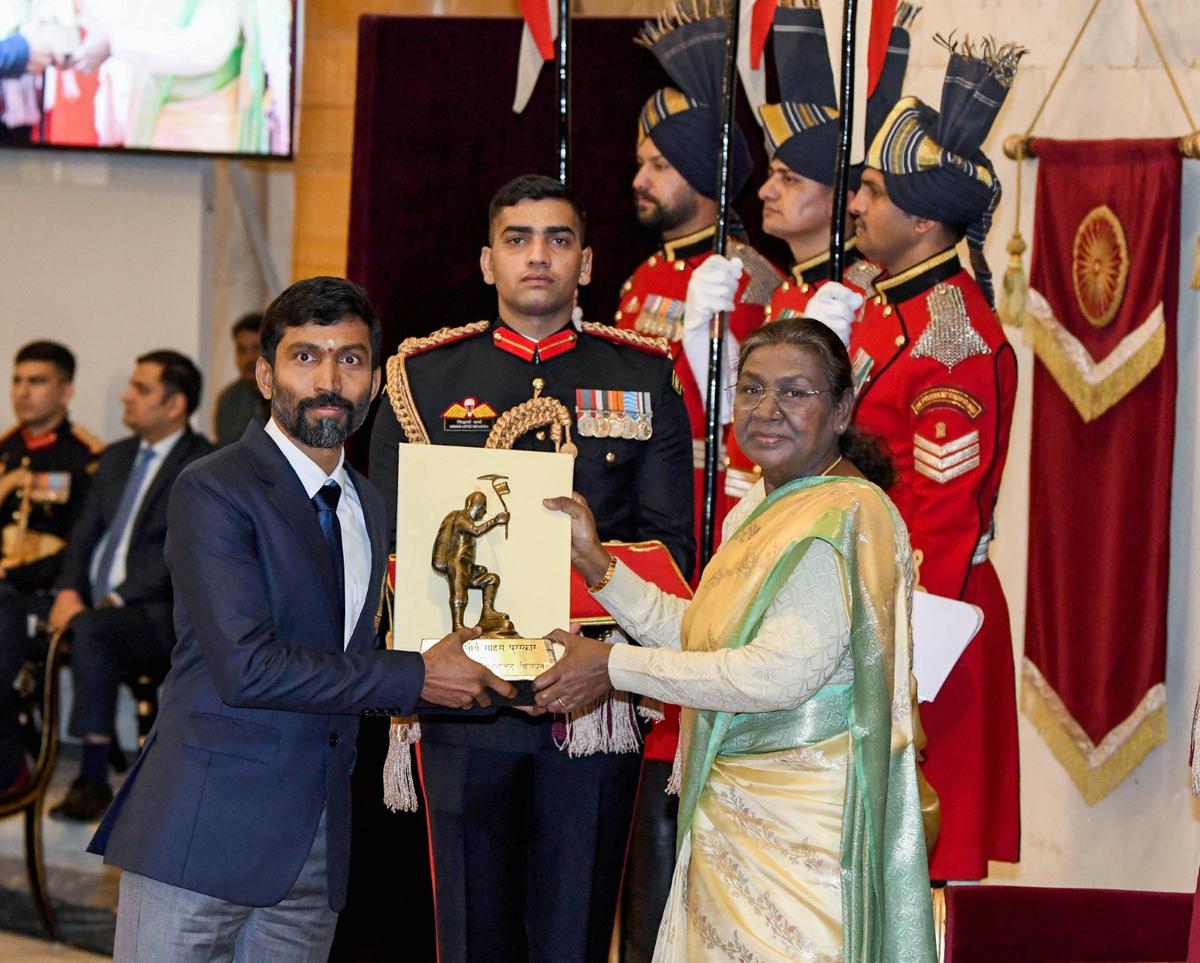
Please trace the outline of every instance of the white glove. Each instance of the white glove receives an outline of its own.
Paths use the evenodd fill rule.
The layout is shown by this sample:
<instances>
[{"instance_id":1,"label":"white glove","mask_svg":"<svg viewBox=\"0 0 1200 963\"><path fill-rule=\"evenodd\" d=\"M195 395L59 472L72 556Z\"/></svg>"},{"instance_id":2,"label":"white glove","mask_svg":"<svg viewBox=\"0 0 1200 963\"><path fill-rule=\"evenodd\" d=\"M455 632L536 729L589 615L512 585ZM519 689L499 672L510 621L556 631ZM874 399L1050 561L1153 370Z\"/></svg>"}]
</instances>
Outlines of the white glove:
<instances>
[{"instance_id":1,"label":"white glove","mask_svg":"<svg viewBox=\"0 0 1200 963\"><path fill-rule=\"evenodd\" d=\"M852 327L858 317L858 311L864 303L864 296L839 282L829 281L819 288L804 310L804 316L821 322L833 331L846 346L850 340Z\"/></svg>"},{"instance_id":2,"label":"white glove","mask_svg":"<svg viewBox=\"0 0 1200 963\"><path fill-rule=\"evenodd\" d=\"M702 396L706 394L708 383L708 365L710 346L710 322L716 311L732 311L743 268L741 258L728 259L713 254L693 272L688 288L682 341L685 357ZM723 360L726 371L720 381L722 387L735 381L739 344L727 327L723 349ZM729 423L730 413L725 403L722 413L722 423Z\"/></svg>"},{"instance_id":3,"label":"white glove","mask_svg":"<svg viewBox=\"0 0 1200 963\"><path fill-rule=\"evenodd\" d=\"M687 290L684 319L685 330L693 330L698 327L707 329L712 318L718 311L734 311L734 300L743 269L743 261L739 258L728 259L714 254L707 258L692 274Z\"/></svg>"}]
</instances>

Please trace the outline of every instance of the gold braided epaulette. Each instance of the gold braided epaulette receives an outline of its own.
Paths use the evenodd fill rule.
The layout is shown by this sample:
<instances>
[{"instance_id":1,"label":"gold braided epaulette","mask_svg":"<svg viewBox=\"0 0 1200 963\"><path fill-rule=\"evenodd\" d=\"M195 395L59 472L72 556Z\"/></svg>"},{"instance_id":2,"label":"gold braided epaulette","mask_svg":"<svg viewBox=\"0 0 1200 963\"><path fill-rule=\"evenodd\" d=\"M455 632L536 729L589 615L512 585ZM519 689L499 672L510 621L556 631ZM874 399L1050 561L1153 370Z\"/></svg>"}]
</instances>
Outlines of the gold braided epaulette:
<instances>
[{"instance_id":1,"label":"gold braided epaulette","mask_svg":"<svg viewBox=\"0 0 1200 963\"><path fill-rule=\"evenodd\" d=\"M104 441L86 429L76 423L72 423L71 428L71 433L81 442L86 446L93 455L98 455L102 453L106 446Z\"/></svg>"},{"instance_id":2,"label":"gold braided epaulette","mask_svg":"<svg viewBox=\"0 0 1200 963\"><path fill-rule=\"evenodd\" d=\"M410 357L428 350L478 334L487 330L491 323L487 319L456 327L443 327L425 336L408 338L401 342L396 353L405 357Z\"/></svg>"},{"instance_id":3,"label":"gold braided epaulette","mask_svg":"<svg viewBox=\"0 0 1200 963\"><path fill-rule=\"evenodd\" d=\"M431 444L429 435L419 416L416 404L411 392L406 367L406 359L437 347L462 340L486 331L492 322L482 320L462 326L441 328L426 336L405 339L386 365L388 395L395 415L409 443L418 444Z\"/></svg>"},{"instance_id":4,"label":"gold braided epaulette","mask_svg":"<svg viewBox=\"0 0 1200 963\"><path fill-rule=\"evenodd\" d=\"M634 330L593 322L581 322L580 327L581 331L600 337L615 343L631 346L650 353L657 354L670 358L671 352L669 342L661 337L644 335Z\"/></svg>"}]
</instances>

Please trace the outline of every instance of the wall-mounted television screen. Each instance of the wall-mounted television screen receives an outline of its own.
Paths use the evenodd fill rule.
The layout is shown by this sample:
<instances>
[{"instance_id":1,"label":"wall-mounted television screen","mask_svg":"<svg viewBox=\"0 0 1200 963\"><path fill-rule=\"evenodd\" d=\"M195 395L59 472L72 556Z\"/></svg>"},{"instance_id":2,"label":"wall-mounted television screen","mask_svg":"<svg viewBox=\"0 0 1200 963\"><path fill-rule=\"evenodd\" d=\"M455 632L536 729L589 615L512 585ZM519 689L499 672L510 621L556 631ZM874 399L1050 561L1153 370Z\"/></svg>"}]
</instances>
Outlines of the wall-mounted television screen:
<instances>
[{"instance_id":1,"label":"wall-mounted television screen","mask_svg":"<svg viewBox=\"0 0 1200 963\"><path fill-rule=\"evenodd\" d=\"M287 157L292 156L298 0L0 0L0 96L0 145Z\"/></svg>"}]
</instances>

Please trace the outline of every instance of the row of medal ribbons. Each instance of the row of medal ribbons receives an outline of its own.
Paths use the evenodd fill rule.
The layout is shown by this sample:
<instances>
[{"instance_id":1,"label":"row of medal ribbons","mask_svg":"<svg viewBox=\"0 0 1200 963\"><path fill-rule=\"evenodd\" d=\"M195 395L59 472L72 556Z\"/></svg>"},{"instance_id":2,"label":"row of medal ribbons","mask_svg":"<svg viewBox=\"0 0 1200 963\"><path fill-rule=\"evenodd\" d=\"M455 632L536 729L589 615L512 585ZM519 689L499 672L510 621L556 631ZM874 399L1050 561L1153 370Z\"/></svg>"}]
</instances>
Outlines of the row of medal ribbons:
<instances>
[{"instance_id":1,"label":"row of medal ribbons","mask_svg":"<svg viewBox=\"0 0 1200 963\"><path fill-rule=\"evenodd\" d=\"M576 402L577 432L584 437L608 438L645 441L652 437L652 403L648 392L595 389L577 389Z\"/></svg>"}]
</instances>

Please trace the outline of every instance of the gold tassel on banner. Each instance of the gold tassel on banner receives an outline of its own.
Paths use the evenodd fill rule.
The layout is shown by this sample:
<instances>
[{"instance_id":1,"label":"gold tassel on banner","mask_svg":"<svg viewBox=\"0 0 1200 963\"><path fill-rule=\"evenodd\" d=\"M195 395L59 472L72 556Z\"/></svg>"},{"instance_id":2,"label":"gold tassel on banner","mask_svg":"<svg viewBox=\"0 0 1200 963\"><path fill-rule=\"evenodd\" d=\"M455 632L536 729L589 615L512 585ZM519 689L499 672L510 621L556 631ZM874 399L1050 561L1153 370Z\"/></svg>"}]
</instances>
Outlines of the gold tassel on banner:
<instances>
[{"instance_id":1,"label":"gold tassel on banner","mask_svg":"<svg viewBox=\"0 0 1200 963\"><path fill-rule=\"evenodd\" d=\"M1194 271L1191 283L1191 288L1195 290L1200 290L1200 233L1196 237L1194 260Z\"/></svg>"},{"instance_id":2,"label":"gold tassel on banner","mask_svg":"<svg viewBox=\"0 0 1200 963\"><path fill-rule=\"evenodd\" d=\"M1009 257L996 306L997 314L1003 324L1016 328L1022 327L1024 322L1028 295L1028 283L1023 264L1023 256L1028 248L1020 230L1020 222L1022 198L1022 163L1025 158L1024 143L1017 143L1016 148L1017 181L1015 202L1014 233L1006 245Z\"/></svg>"}]
</instances>

